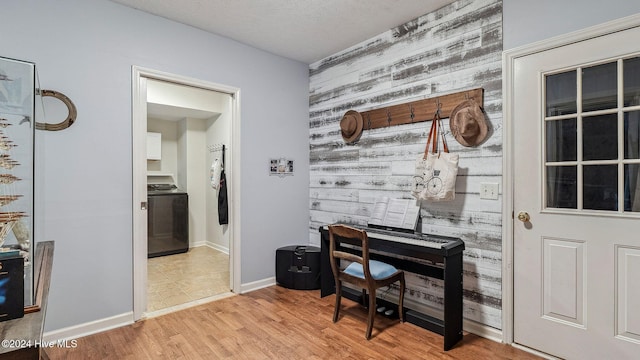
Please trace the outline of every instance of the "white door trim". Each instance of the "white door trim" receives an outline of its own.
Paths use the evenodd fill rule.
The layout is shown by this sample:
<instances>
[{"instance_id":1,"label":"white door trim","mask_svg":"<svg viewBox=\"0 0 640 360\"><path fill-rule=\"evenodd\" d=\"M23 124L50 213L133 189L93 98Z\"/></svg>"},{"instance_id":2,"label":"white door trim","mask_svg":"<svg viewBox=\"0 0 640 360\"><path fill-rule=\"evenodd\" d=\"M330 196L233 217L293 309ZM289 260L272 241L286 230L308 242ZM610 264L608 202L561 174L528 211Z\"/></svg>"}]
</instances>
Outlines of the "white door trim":
<instances>
[{"instance_id":1,"label":"white door trim","mask_svg":"<svg viewBox=\"0 0 640 360\"><path fill-rule=\"evenodd\" d=\"M141 319L146 309L147 255L147 246L146 241L135 241L146 238L146 228L147 224L146 211L141 211L140 204L147 201L146 180L146 134L147 130L146 107L146 79L155 79L229 94L232 96L231 137L226 165L228 170L228 199L231 223L229 224L230 280L231 292L239 293L241 286L241 270L240 199L240 181L241 177L240 168L240 89L224 85L140 67L132 66L132 144L133 212L132 221L133 235L133 310L134 320Z\"/></svg>"},{"instance_id":2,"label":"white door trim","mask_svg":"<svg viewBox=\"0 0 640 360\"><path fill-rule=\"evenodd\" d=\"M513 201L514 197L513 170L513 128L512 119L514 107L512 94L515 84L513 84L514 74L514 64L516 59L555 48L583 41L640 26L640 13L574 32L530 44L503 52L503 94L504 98L503 107L503 170L502 181L503 185L502 222L502 324L503 343L513 343L514 327L513 265L513 232L514 210Z\"/></svg>"}]
</instances>

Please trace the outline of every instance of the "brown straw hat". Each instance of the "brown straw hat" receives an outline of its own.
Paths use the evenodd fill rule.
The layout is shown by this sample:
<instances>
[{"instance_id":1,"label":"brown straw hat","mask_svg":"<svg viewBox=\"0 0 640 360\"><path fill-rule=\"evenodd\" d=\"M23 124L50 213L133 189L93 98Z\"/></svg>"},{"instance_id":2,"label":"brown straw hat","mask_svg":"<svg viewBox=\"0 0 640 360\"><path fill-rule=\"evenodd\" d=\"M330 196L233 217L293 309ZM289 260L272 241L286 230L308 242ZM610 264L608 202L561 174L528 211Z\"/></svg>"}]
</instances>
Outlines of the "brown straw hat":
<instances>
[{"instance_id":1,"label":"brown straw hat","mask_svg":"<svg viewBox=\"0 0 640 360\"><path fill-rule=\"evenodd\" d=\"M455 107L451 113L450 120L450 128L452 134L461 145L469 147L478 145L485 139L488 133L488 125L484 113L478 104L473 99L469 99L463 101Z\"/></svg>"},{"instance_id":2,"label":"brown straw hat","mask_svg":"<svg viewBox=\"0 0 640 360\"><path fill-rule=\"evenodd\" d=\"M348 110L342 118L340 122L341 133L343 138L346 143L352 143L358 140L362 134L363 126L363 121L362 117L360 113L354 110Z\"/></svg>"}]
</instances>

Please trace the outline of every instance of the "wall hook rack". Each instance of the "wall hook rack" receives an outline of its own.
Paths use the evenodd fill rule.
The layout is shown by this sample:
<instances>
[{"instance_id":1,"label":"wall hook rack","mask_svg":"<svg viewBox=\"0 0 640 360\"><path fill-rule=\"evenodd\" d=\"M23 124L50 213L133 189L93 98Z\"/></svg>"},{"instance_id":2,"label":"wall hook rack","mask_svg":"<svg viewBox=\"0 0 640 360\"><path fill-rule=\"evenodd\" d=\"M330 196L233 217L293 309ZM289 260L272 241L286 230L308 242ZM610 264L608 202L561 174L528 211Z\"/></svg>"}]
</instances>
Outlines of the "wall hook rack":
<instances>
[{"instance_id":1,"label":"wall hook rack","mask_svg":"<svg viewBox=\"0 0 640 360\"><path fill-rule=\"evenodd\" d=\"M455 107L464 100L473 99L483 108L483 98L484 92L483 88L476 88L430 98L413 101L377 109L361 112L363 119L366 119L366 129L373 129L397 125L422 122L433 120L434 114L439 113L441 118L448 118Z\"/></svg>"}]
</instances>

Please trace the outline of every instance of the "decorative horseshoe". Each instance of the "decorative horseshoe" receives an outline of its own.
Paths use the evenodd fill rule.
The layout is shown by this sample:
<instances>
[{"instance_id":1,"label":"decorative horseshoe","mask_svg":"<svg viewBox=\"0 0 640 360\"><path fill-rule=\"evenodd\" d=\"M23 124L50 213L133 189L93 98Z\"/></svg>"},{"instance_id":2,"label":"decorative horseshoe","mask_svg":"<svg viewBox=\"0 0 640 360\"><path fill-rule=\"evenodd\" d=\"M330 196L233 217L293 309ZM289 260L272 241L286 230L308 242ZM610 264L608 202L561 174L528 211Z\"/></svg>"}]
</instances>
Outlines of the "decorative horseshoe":
<instances>
[{"instance_id":1,"label":"decorative horseshoe","mask_svg":"<svg viewBox=\"0 0 640 360\"><path fill-rule=\"evenodd\" d=\"M67 118L63 121L59 123L53 124L36 122L35 128L38 130L56 131L63 130L71 126L75 122L77 115L77 111L75 106L71 100L67 96L60 92L52 90L47 90L41 89L40 93L42 97L49 96L53 97L61 101L66 105L68 110L68 114Z\"/></svg>"}]
</instances>

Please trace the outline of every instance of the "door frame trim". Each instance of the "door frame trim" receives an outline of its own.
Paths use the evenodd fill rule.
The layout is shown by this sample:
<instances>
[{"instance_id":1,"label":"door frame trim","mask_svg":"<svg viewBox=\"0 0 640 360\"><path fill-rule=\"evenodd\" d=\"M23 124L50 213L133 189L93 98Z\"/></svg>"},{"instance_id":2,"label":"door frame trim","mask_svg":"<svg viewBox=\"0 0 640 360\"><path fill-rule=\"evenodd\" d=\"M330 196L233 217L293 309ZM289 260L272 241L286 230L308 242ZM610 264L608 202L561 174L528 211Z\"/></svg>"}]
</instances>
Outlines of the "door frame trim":
<instances>
[{"instance_id":1,"label":"door frame trim","mask_svg":"<svg viewBox=\"0 0 640 360\"><path fill-rule=\"evenodd\" d=\"M511 344L514 339L514 272L513 262L514 212L513 155L513 123L512 119L514 107L512 93L514 89L514 64L520 58L579 42L640 26L640 13L630 16L607 22L580 30L505 51L502 56L503 78L503 167L502 181L503 185L502 219L502 326L503 342Z\"/></svg>"},{"instance_id":2,"label":"door frame trim","mask_svg":"<svg viewBox=\"0 0 640 360\"><path fill-rule=\"evenodd\" d=\"M229 150L227 154L228 184L228 200L230 216L229 233L230 277L231 291L239 294L241 287L241 238L240 234L241 224L239 204L241 179L240 166L240 118L240 89L235 87L210 82L145 68L133 65L132 70L132 178L133 182L132 199L133 279L133 320L137 321L143 317L146 310L147 262L147 241L135 241L146 237L146 210L141 210L141 202L146 202L146 138L147 124L146 113L142 107L146 105L146 79L154 79L228 94L232 96L231 115L231 132Z\"/></svg>"}]
</instances>

